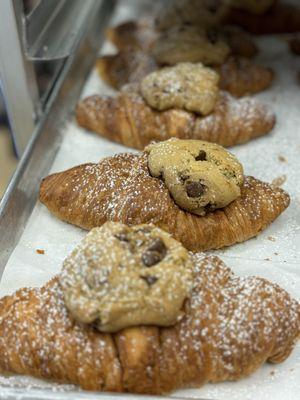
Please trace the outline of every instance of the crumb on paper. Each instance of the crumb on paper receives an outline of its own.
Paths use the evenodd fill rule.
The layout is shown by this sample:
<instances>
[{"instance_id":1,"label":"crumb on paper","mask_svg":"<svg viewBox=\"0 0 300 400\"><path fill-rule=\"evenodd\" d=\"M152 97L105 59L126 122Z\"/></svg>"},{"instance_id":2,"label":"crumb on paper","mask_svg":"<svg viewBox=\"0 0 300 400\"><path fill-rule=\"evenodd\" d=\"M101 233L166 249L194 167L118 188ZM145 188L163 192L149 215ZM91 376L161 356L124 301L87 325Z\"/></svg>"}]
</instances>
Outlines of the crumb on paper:
<instances>
[{"instance_id":1,"label":"crumb on paper","mask_svg":"<svg viewBox=\"0 0 300 400\"><path fill-rule=\"evenodd\" d=\"M45 254L45 250L41 249L36 249L36 253L39 254L44 255Z\"/></svg>"},{"instance_id":2,"label":"crumb on paper","mask_svg":"<svg viewBox=\"0 0 300 400\"><path fill-rule=\"evenodd\" d=\"M281 163L282 162L286 163L287 161L287 160L284 156L280 155L278 155L278 159Z\"/></svg>"},{"instance_id":3,"label":"crumb on paper","mask_svg":"<svg viewBox=\"0 0 300 400\"><path fill-rule=\"evenodd\" d=\"M273 369L270 373L271 376L274 376L275 375L275 371Z\"/></svg>"},{"instance_id":4,"label":"crumb on paper","mask_svg":"<svg viewBox=\"0 0 300 400\"><path fill-rule=\"evenodd\" d=\"M270 241L275 242L276 240L276 238L272 236L269 236L266 238Z\"/></svg>"},{"instance_id":5,"label":"crumb on paper","mask_svg":"<svg viewBox=\"0 0 300 400\"><path fill-rule=\"evenodd\" d=\"M274 255L279 255L279 253L278 252L274 252Z\"/></svg>"},{"instance_id":6,"label":"crumb on paper","mask_svg":"<svg viewBox=\"0 0 300 400\"><path fill-rule=\"evenodd\" d=\"M290 368L290 372L293 372L295 369L294 368Z\"/></svg>"},{"instance_id":7,"label":"crumb on paper","mask_svg":"<svg viewBox=\"0 0 300 400\"><path fill-rule=\"evenodd\" d=\"M270 258L266 258L263 260L267 261L271 261L271 259Z\"/></svg>"},{"instance_id":8,"label":"crumb on paper","mask_svg":"<svg viewBox=\"0 0 300 400\"><path fill-rule=\"evenodd\" d=\"M287 176L286 175L282 175L278 177L274 179L273 178L272 184L273 186L278 187L282 186L285 182L287 178Z\"/></svg>"}]
</instances>

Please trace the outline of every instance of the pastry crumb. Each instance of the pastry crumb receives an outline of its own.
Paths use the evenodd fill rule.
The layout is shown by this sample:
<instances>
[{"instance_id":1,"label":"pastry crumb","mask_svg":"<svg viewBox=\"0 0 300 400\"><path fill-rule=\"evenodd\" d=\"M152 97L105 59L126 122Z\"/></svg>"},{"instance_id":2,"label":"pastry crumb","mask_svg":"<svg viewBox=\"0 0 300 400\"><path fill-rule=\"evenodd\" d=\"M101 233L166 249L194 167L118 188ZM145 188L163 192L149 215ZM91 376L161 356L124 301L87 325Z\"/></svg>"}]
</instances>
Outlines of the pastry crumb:
<instances>
[{"instance_id":1,"label":"pastry crumb","mask_svg":"<svg viewBox=\"0 0 300 400\"><path fill-rule=\"evenodd\" d=\"M282 175L278 177L274 179L273 178L272 184L273 186L278 187L282 186L285 182L287 178L287 176L286 175Z\"/></svg>"},{"instance_id":2,"label":"pastry crumb","mask_svg":"<svg viewBox=\"0 0 300 400\"><path fill-rule=\"evenodd\" d=\"M267 239L270 241L275 242L276 240L277 239L272 236L268 236Z\"/></svg>"},{"instance_id":3,"label":"pastry crumb","mask_svg":"<svg viewBox=\"0 0 300 400\"><path fill-rule=\"evenodd\" d=\"M273 369L270 373L271 376L274 376L275 375L275 371Z\"/></svg>"},{"instance_id":4,"label":"pastry crumb","mask_svg":"<svg viewBox=\"0 0 300 400\"><path fill-rule=\"evenodd\" d=\"M36 249L36 253L39 254L45 255L43 254L45 254L45 250L41 249Z\"/></svg>"},{"instance_id":5,"label":"pastry crumb","mask_svg":"<svg viewBox=\"0 0 300 400\"><path fill-rule=\"evenodd\" d=\"M279 255L279 253L278 252L274 252L274 255Z\"/></svg>"},{"instance_id":6,"label":"pastry crumb","mask_svg":"<svg viewBox=\"0 0 300 400\"><path fill-rule=\"evenodd\" d=\"M284 156L280 155L278 155L278 159L281 163L282 162L286 163L287 161L287 160Z\"/></svg>"},{"instance_id":7,"label":"pastry crumb","mask_svg":"<svg viewBox=\"0 0 300 400\"><path fill-rule=\"evenodd\" d=\"M267 261L271 261L271 259L270 258L266 258L263 260Z\"/></svg>"}]
</instances>

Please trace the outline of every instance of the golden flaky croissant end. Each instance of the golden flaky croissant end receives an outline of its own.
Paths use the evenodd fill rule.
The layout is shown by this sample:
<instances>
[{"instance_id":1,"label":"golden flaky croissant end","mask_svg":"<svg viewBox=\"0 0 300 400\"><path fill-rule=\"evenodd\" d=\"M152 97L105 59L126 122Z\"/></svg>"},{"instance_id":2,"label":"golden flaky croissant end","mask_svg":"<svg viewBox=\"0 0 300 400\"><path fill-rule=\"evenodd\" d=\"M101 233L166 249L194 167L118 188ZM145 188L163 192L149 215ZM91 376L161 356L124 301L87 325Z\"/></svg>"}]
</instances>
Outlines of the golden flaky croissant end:
<instances>
[{"instance_id":1,"label":"golden flaky croissant end","mask_svg":"<svg viewBox=\"0 0 300 400\"><path fill-rule=\"evenodd\" d=\"M140 94L137 85L127 85L116 97L92 96L87 98L79 103L76 110L76 117L79 125L111 140L136 149L142 149L152 141L162 141L174 137L182 139L194 139L203 140L219 144L226 147L236 145L264 135L271 131L275 123L275 117L266 106L254 99L246 97L237 100L225 92L221 92L214 110L210 115L203 117L191 112L177 109L172 109L164 111L157 111L147 105Z\"/></svg>"},{"instance_id":2,"label":"golden flaky croissant end","mask_svg":"<svg viewBox=\"0 0 300 400\"><path fill-rule=\"evenodd\" d=\"M87 164L78 166L63 172L50 175L42 181L40 189L40 200L54 215L63 220L88 230L94 227L100 226L107 221L116 221L131 225L146 223L152 223L169 232L188 249L194 251L201 251L220 248L245 241L257 235L281 214L289 206L289 195L281 189L273 187L254 178L247 177L241 189L241 196L224 208L210 212L203 216L199 216L184 211L178 207L170 196L169 192L162 180L151 176L148 169L148 155L119 154L101 161L97 164Z\"/></svg>"},{"instance_id":3,"label":"golden flaky croissant end","mask_svg":"<svg viewBox=\"0 0 300 400\"><path fill-rule=\"evenodd\" d=\"M151 55L139 50L128 48L114 55L106 55L99 58L96 65L100 77L109 85L115 89L119 90L125 85L129 83L138 83L150 73L160 68ZM274 74L271 69L252 62L244 58L234 57L230 57L220 66L215 68L220 75L220 88L227 91L235 97L241 97L250 94L254 94L262 91L270 87L274 78Z\"/></svg>"},{"instance_id":4,"label":"golden flaky croissant end","mask_svg":"<svg viewBox=\"0 0 300 400\"><path fill-rule=\"evenodd\" d=\"M155 22L153 18L143 18L136 21L132 20L125 22L113 27L109 27L106 31L106 38L110 41L115 45L117 49L122 50L131 47L129 48L139 49L147 51L152 47L153 43L158 37L158 33L155 28Z\"/></svg>"},{"instance_id":5,"label":"golden flaky croissant end","mask_svg":"<svg viewBox=\"0 0 300 400\"><path fill-rule=\"evenodd\" d=\"M217 382L227 380L237 380L250 374L266 361L276 363L284 361L292 350L300 332L300 305L277 285L257 277L237 278L217 257L195 258L195 283L191 296L184 304L185 317L173 327L165 328L140 326L126 329L114 334L101 333L91 325L77 323L66 308L58 277L53 279L40 289L22 289L0 300L0 372L10 372L79 385L85 390L158 394L167 393L179 388L200 386L207 382Z\"/></svg>"}]
</instances>

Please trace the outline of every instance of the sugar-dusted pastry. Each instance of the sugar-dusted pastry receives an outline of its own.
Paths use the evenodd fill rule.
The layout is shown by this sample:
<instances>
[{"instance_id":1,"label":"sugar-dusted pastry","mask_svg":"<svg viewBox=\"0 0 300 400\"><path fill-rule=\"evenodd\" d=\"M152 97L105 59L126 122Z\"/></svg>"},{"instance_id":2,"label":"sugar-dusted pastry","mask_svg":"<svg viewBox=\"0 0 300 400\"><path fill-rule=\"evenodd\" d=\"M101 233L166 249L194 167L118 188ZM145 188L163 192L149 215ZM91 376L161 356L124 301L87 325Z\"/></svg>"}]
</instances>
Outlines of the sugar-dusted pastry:
<instances>
[{"instance_id":1,"label":"sugar-dusted pastry","mask_svg":"<svg viewBox=\"0 0 300 400\"><path fill-rule=\"evenodd\" d=\"M229 57L226 62L219 66L216 70L220 75L220 81L219 85L220 89L228 92L238 98L243 96L257 93L269 88L273 80L274 76L273 70L250 62L247 58L233 57Z\"/></svg>"},{"instance_id":2,"label":"sugar-dusted pastry","mask_svg":"<svg viewBox=\"0 0 300 400\"><path fill-rule=\"evenodd\" d=\"M172 197L175 203L185 210L198 215L206 215L208 209L211 211L225 207L238 198L241 194L241 188L244 182L243 168L235 156L220 146L211 143L193 140L188 140L170 139L170 140L149 145L145 150L148 154L148 166L150 174L154 177L161 178L164 182Z\"/></svg>"},{"instance_id":3,"label":"sugar-dusted pastry","mask_svg":"<svg viewBox=\"0 0 300 400\"><path fill-rule=\"evenodd\" d=\"M201 62L206 65L221 65L226 59L230 52L230 48L223 38L215 30L211 35L210 32L200 27L187 25L181 26L179 25L161 34L153 44L151 51L152 54L157 63L163 65L174 65L181 62Z\"/></svg>"},{"instance_id":4,"label":"sugar-dusted pastry","mask_svg":"<svg viewBox=\"0 0 300 400\"><path fill-rule=\"evenodd\" d=\"M119 50L130 48L138 50L138 49L147 51L151 48L153 43L157 38L159 33L155 30L155 22L153 18L142 18L137 21L136 20L132 20L125 22L113 27L109 27L106 31L106 35L107 39L113 43Z\"/></svg>"},{"instance_id":5,"label":"sugar-dusted pastry","mask_svg":"<svg viewBox=\"0 0 300 400\"><path fill-rule=\"evenodd\" d=\"M120 90L125 85L129 83L138 83L150 73L160 68L151 55L142 51L129 48L120 52L115 55L109 55L100 57L97 62L97 68L101 78L108 84L114 88ZM263 66L251 62L244 58L230 56L222 65L214 68L220 74L219 87L227 91L232 95L236 97L241 97L247 94L253 94L259 92L268 88L272 83L274 74L272 70Z\"/></svg>"},{"instance_id":6,"label":"sugar-dusted pastry","mask_svg":"<svg viewBox=\"0 0 300 400\"><path fill-rule=\"evenodd\" d=\"M182 139L194 139L205 140L227 146L243 143L270 132L275 123L275 118L265 105L252 98L235 99L225 92L219 90L216 97L215 78L211 80L211 85L202 84L201 89L205 87L205 94L194 97L190 100L191 89L207 76L207 69L199 65L185 63L184 68L184 75L187 80L185 84L180 64L167 70L167 74L171 74L173 78L169 82L160 77L165 76L164 69L154 72L142 80L140 85L126 85L116 97L91 96L77 104L76 117L79 125L115 141L134 148L142 149L152 141L160 141L175 137ZM160 103L168 100L168 107L176 106L164 111L152 100L156 97ZM190 110L198 103L198 111L202 110L202 114L186 111L187 103ZM204 116L209 110L213 111L208 115ZM193 95L198 91L194 88ZM213 71L209 76L215 76ZM150 81L151 86L145 84ZM191 73L189 77L188 69Z\"/></svg>"},{"instance_id":7,"label":"sugar-dusted pastry","mask_svg":"<svg viewBox=\"0 0 300 400\"><path fill-rule=\"evenodd\" d=\"M300 9L298 6L290 4L285 4L278 2L269 10L266 13L259 15L242 10L231 8L224 18L224 24L233 24L241 27L245 29L249 32L255 34L289 33L298 32L300 31Z\"/></svg>"},{"instance_id":8,"label":"sugar-dusted pastry","mask_svg":"<svg viewBox=\"0 0 300 400\"><path fill-rule=\"evenodd\" d=\"M170 2L166 7L165 4L157 14L155 20L155 25L157 29L163 31L179 25L196 25L205 28L218 25L226 14L228 10L231 0L175 0Z\"/></svg>"},{"instance_id":9,"label":"sugar-dusted pastry","mask_svg":"<svg viewBox=\"0 0 300 400\"><path fill-rule=\"evenodd\" d=\"M167 67L155 72L148 74L142 81L140 87L141 94L149 106L160 111L177 108L197 113L201 115L208 115L214 110L219 97L219 76L216 72L209 68L204 67L202 64L198 63L193 64L189 63L181 63L174 67Z\"/></svg>"},{"instance_id":10,"label":"sugar-dusted pastry","mask_svg":"<svg viewBox=\"0 0 300 400\"><path fill-rule=\"evenodd\" d=\"M237 26L229 25L223 25L216 27L205 28L202 26L193 26L189 28L189 25L175 25L170 27L172 32L178 32L182 28L185 32L185 36L189 41L189 47L193 42L196 46L198 40L203 40L203 37L215 42L217 37L219 42L223 41L229 46L231 54L249 58L255 56L258 50L256 45L250 35ZM149 54L156 41L160 36L165 37L166 33L161 33L155 30L153 19L148 19L132 20L114 27L110 27L107 32L107 38L116 46L119 51L130 50L142 51ZM200 39L196 38L200 35Z\"/></svg>"},{"instance_id":11,"label":"sugar-dusted pastry","mask_svg":"<svg viewBox=\"0 0 300 400\"><path fill-rule=\"evenodd\" d=\"M206 168L186 167L185 163L181 164L177 146L173 146L174 140L169 141L174 158L180 165L170 166L178 173L178 177L166 174L168 181L164 182L165 177L159 177L156 169L152 170L152 177L149 167L153 146L140 155L122 154L107 158L96 164L81 165L60 173L52 174L43 180L40 187L40 200L58 218L88 230L101 225L108 221L116 221L131 225L151 223L171 233L174 238L182 242L185 247L193 251L200 251L219 248L241 242L257 235L281 214L289 204L289 195L281 189L273 187L252 177L241 178L241 168L234 158L221 156L221 166L216 166L215 150L219 148L202 142L193 142L194 150L190 150L189 141L184 141L184 158L188 157L188 153L195 157L196 162L205 164ZM184 210L186 196L182 196L182 188L186 191L189 201ZM162 153L161 158L164 159L164 146L157 144L158 148ZM172 179L175 186L177 186L178 197L172 188ZM182 187L178 184L180 178Z\"/></svg>"},{"instance_id":12,"label":"sugar-dusted pastry","mask_svg":"<svg viewBox=\"0 0 300 400\"><path fill-rule=\"evenodd\" d=\"M108 267L102 263L102 252L108 252L109 262L121 253L126 263L118 266L120 271L130 281L130 260L127 256L127 249L135 239L135 233L131 228L123 227L131 239L114 248L101 240L101 247L93 240L91 244L87 238L77 252L87 251L79 258L74 258L71 267L40 288L24 288L0 300L0 368L2 372L30 375L38 378L55 380L59 382L75 384L86 390L148 394L164 394L182 388L199 387L209 382L234 381L245 377L257 370L264 362L277 363L283 362L290 354L299 336L300 330L300 305L288 293L277 285L258 277L236 277L228 267L217 257L189 256L193 269L193 286L180 310L182 315L176 325L165 327L140 325L126 328L115 333L101 333L93 323L78 322L73 313L75 308L65 301L65 281L70 277L68 289L76 288L78 280L87 279L91 270L100 274ZM145 291L159 303L163 300L168 303L167 293L171 288L159 286L159 278L149 286L141 279ZM128 290L124 302L116 304L126 313L126 298L130 303L132 292ZM174 298L183 283L172 277ZM91 257L93 253L97 258L100 253L99 263L95 264ZM108 289L112 302L115 298L113 289ZM99 291L92 294L101 297L101 282L99 282ZM94 237L101 236L101 229L93 232ZM142 297L136 300L136 308L142 303ZM147 235L140 233L141 240L148 240ZM109 240L118 241L108 232ZM107 287L111 284L109 270ZM163 233L157 231L157 235L165 237ZM158 264L148 270L160 268ZM166 243L166 258L169 251ZM173 268L175 276L177 266ZM76 280L71 280L75 273Z\"/></svg>"},{"instance_id":13,"label":"sugar-dusted pastry","mask_svg":"<svg viewBox=\"0 0 300 400\"><path fill-rule=\"evenodd\" d=\"M83 323L92 323L99 330L103 332L115 332L131 326L146 325L169 326L176 324L183 316L183 306L184 302L190 294L193 284L193 263L188 251L168 233L152 225L141 225L130 227L120 223L107 222L100 228L94 228L66 259L63 265L60 281L66 305L76 320Z\"/></svg>"}]
</instances>

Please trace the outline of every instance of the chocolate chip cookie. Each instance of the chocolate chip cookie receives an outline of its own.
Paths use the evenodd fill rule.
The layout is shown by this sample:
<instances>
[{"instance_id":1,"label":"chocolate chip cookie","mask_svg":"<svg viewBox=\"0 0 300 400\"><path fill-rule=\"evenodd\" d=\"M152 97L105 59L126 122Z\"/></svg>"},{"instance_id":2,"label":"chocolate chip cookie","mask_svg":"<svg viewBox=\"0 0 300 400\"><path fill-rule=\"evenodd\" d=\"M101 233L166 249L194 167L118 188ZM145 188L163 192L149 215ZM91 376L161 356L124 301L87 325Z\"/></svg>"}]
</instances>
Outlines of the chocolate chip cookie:
<instances>
[{"instance_id":1,"label":"chocolate chip cookie","mask_svg":"<svg viewBox=\"0 0 300 400\"><path fill-rule=\"evenodd\" d=\"M94 228L64 262L60 281L63 291L66 305L76 320L85 323L93 323L96 328L105 332L114 332L129 326L144 325L152 325L167 326L175 324L182 316L182 308L184 300L188 297L192 286L192 279L193 263L187 250L167 233L160 229L151 225L139 225L132 227L119 223L108 222L99 228Z\"/></svg>"}]
</instances>

